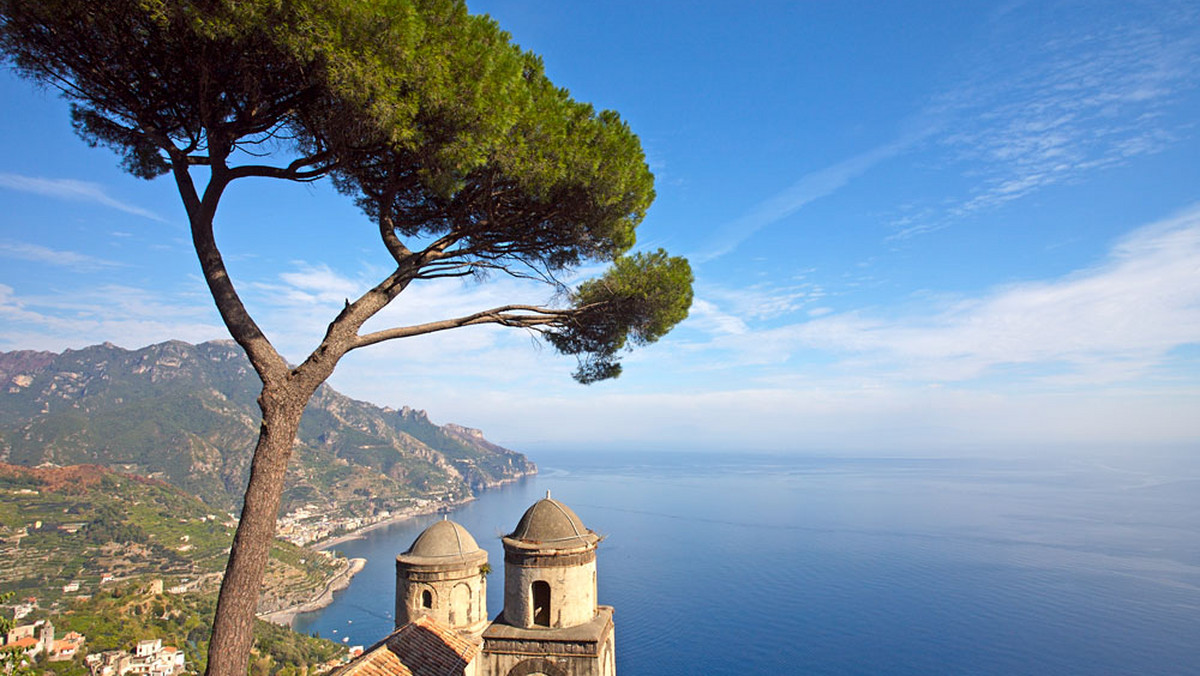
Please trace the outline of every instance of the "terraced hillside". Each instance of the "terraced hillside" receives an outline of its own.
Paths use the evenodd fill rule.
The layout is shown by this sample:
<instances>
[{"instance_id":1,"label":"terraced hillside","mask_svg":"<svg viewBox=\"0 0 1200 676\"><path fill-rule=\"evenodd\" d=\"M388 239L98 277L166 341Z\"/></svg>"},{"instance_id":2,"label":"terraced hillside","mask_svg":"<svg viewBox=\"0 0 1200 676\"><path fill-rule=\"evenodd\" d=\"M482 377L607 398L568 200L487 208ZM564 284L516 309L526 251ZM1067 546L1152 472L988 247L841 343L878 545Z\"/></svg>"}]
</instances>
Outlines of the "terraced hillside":
<instances>
[{"instance_id":1,"label":"terraced hillside","mask_svg":"<svg viewBox=\"0 0 1200 676\"><path fill-rule=\"evenodd\" d=\"M212 591L219 580L233 532L228 517L165 482L117 473L99 466L74 466L58 468L29 468L0 463L0 589L15 591L18 598L34 596L42 608L65 607L81 597L89 597L131 579L161 579L164 589ZM279 541L275 544L260 610L275 610L316 595L330 578L346 568L347 562Z\"/></svg>"}]
</instances>

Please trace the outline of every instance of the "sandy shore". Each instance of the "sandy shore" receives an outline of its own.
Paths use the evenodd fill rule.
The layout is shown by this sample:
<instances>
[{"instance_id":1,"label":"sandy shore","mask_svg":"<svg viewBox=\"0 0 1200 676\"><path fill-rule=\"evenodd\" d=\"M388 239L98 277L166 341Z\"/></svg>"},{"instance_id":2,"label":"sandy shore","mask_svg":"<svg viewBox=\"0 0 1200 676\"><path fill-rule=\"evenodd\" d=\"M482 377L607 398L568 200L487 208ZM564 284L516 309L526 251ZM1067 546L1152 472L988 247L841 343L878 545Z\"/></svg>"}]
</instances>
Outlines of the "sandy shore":
<instances>
[{"instance_id":1,"label":"sandy shore","mask_svg":"<svg viewBox=\"0 0 1200 676\"><path fill-rule=\"evenodd\" d=\"M443 511L449 511L475 500L474 496L455 502L444 502L432 503L400 513L389 518L344 534L306 545L312 549L327 550L341 543L362 538L365 533L413 518ZM487 488L491 490L520 480L526 477L535 475L536 471L529 474L524 474L499 481L493 486Z\"/></svg>"},{"instance_id":2,"label":"sandy shore","mask_svg":"<svg viewBox=\"0 0 1200 676\"><path fill-rule=\"evenodd\" d=\"M348 566L329 580L320 594L301 604L277 611L258 615L259 619L286 626L290 626L295 616L300 613L314 611L331 604L335 592L347 588L353 576L362 570L368 560L362 558L353 558L348 561Z\"/></svg>"},{"instance_id":3,"label":"sandy shore","mask_svg":"<svg viewBox=\"0 0 1200 676\"><path fill-rule=\"evenodd\" d=\"M372 524L344 534L309 544L308 547L318 550L327 550L342 543L363 538L364 533L417 517L452 509L476 499L472 497L458 502L442 503L435 503L409 510Z\"/></svg>"}]
</instances>

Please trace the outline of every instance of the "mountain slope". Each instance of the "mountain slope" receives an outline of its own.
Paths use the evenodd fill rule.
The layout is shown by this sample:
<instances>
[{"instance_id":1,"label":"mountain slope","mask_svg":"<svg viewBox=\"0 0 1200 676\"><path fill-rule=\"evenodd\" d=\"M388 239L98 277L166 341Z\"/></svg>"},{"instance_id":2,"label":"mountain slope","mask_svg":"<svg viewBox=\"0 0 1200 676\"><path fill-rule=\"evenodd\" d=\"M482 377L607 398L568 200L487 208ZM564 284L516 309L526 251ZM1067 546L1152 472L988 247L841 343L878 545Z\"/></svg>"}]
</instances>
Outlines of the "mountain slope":
<instances>
[{"instance_id":1,"label":"mountain slope","mask_svg":"<svg viewBox=\"0 0 1200 676\"><path fill-rule=\"evenodd\" d=\"M29 466L48 462L60 465L93 464L168 481L221 510L237 508L244 488L260 419L256 400L260 384L242 350L229 340L194 345L172 340L131 352L108 343L58 354L26 351L0 353L0 461ZM478 431L451 425L438 427L423 412L405 408L398 411L350 399L327 386L321 386L302 419L284 496L284 513L305 504L346 515L365 516L406 507L415 499L460 500L483 488L535 472L537 468L522 455L487 442Z\"/></svg>"},{"instance_id":2,"label":"mountain slope","mask_svg":"<svg viewBox=\"0 0 1200 676\"><path fill-rule=\"evenodd\" d=\"M186 580L212 590L223 567L233 534L232 524L197 499L164 482L116 472L93 464L51 468L32 468L0 463L0 588L39 598L43 607L62 598L94 594L113 580L151 576L163 579L167 588ZM266 612L316 595L330 578L345 568L348 562L318 555L279 540L273 544L272 558L260 608Z\"/></svg>"}]
</instances>

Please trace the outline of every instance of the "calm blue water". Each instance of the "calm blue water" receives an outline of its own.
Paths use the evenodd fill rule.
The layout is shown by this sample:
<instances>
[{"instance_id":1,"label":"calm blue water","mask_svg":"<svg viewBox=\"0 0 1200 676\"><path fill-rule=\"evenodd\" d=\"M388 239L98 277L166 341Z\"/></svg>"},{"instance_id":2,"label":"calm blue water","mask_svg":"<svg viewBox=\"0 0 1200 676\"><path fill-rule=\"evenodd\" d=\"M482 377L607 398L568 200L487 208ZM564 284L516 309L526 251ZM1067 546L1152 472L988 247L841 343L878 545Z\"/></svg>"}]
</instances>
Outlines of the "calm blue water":
<instances>
[{"instance_id":1,"label":"calm blue water","mask_svg":"<svg viewBox=\"0 0 1200 676\"><path fill-rule=\"evenodd\" d=\"M645 453L591 457L540 455L541 475L488 494L450 516L470 530L490 554L489 611L493 617L502 609L503 561L499 539L547 489L577 512L590 528L607 536L598 553L600 602L616 606L618 670L622 676L677 674L1200 674L1200 453L1160 459L1017 461L859 459ZM337 547L348 555L366 557L369 565L327 609L298 618L296 629L369 646L392 629L394 559L434 517L391 526Z\"/></svg>"}]
</instances>

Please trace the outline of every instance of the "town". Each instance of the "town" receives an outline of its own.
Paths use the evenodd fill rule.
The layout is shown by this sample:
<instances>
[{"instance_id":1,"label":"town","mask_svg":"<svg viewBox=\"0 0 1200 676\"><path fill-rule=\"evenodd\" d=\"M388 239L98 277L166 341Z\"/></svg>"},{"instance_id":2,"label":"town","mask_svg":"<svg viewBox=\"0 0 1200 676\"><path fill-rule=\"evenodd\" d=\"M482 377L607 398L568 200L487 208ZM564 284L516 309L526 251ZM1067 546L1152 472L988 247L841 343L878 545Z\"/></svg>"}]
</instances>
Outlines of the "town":
<instances>
[{"instance_id":1,"label":"town","mask_svg":"<svg viewBox=\"0 0 1200 676\"><path fill-rule=\"evenodd\" d=\"M174 646L163 646L161 638L139 640L133 651L110 650L86 655L85 661L91 676L124 676L128 674L151 676L174 676L185 671L185 653ZM40 657L46 662L63 662L72 660L81 652L87 638L77 632L69 632L56 640L54 624L48 620L39 620L34 623L16 626L5 634L2 648L6 651L19 654L23 665L27 666Z\"/></svg>"},{"instance_id":2,"label":"town","mask_svg":"<svg viewBox=\"0 0 1200 676\"><path fill-rule=\"evenodd\" d=\"M440 497L412 499L411 506L399 511L381 510L368 516L347 516L340 513L332 506L324 509L310 502L278 519L276 537L300 546L304 546L375 526L397 518L405 518L442 509L450 505L448 494Z\"/></svg>"}]
</instances>

